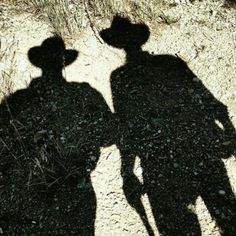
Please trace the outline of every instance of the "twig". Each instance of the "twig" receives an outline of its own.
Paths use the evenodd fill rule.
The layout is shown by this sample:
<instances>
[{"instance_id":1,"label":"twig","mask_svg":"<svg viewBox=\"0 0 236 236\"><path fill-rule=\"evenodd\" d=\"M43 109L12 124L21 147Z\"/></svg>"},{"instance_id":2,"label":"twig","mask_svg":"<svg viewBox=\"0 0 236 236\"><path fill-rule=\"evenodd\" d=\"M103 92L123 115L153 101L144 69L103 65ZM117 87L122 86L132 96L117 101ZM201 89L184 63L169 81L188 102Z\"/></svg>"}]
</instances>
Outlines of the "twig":
<instances>
[{"instance_id":1,"label":"twig","mask_svg":"<svg viewBox=\"0 0 236 236\"><path fill-rule=\"evenodd\" d=\"M94 34L98 41L102 44L104 44L104 43L99 34L97 29L94 24L92 20L92 18L89 12L88 5L86 1L87 0L83 0L85 10L90 26Z\"/></svg>"},{"instance_id":2,"label":"twig","mask_svg":"<svg viewBox=\"0 0 236 236\"><path fill-rule=\"evenodd\" d=\"M17 157L12 153L14 152L11 152L10 148L9 148L2 138L0 138L0 139L3 144L7 149L16 161L17 159Z\"/></svg>"}]
</instances>

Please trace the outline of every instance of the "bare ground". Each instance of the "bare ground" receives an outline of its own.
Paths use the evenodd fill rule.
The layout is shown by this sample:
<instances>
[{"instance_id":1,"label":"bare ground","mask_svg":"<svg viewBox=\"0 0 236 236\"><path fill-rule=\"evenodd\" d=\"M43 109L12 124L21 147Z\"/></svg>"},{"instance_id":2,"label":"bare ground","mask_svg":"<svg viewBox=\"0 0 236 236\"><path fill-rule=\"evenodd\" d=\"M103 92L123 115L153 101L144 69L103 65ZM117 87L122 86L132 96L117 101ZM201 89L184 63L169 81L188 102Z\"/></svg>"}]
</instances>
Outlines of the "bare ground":
<instances>
[{"instance_id":1,"label":"bare ground","mask_svg":"<svg viewBox=\"0 0 236 236\"><path fill-rule=\"evenodd\" d=\"M154 55L166 54L171 55L176 55L185 61L190 69L209 91L213 94L215 98L227 107L232 124L236 127L236 82L235 75L236 56L235 58L236 42L235 26L236 22L236 10L232 8L225 8L222 1L204 1L190 4L179 5L170 9L169 13L179 19L177 23L170 25L163 24L159 25L151 32L151 36L143 48ZM121 175L121 156L116 144L110 146L101 148L101 154L95 169L90 170L92 186L96 195L97 203L95 225L95 235L148 235L142 221L136 211L127 201L122 188L123 182ZM3 86L9 87L13 93L19 89L27 88L33 78L40 76L40 71L30 63L27 57L28 50L33 47L41 45L46 38L52 36L50 27L44 23L34 19L30 14L17 14L9 9L7 5L0 4L2 16L0 35L1 35L1 51L9 50L0 63ZM79 52L78 57L74 63L65 68L64 75L67 82L81 83L86 82L102 94L111 111L115 111L110 82L111 73L121 66L125 64L125 54L122 50L111 47L105 43L100 44L89 27L77 38L67 41L67 48L73 48ZM27 212L26 223L29 231L15 231L18 227L14 220L17 216L14 211L14 207L5 204L5 211L10 208L10 213L7 221L2 215L0 223L0 233L7 235L40 235L44 233L71 235L91 235L84 233L77 233L65 228L63 220L50 224L47 219L43 220L37 215L40 210L32 211L33 200ZM196 215L200 225L202 235L219 235L223 234L210 213L206 203L201 196L198 196L193 203L186 206ZM72 203L70 207L77 207L75 197L71 200L66 188L57 188L54 198L55 202L51 206L52 212L41 214L51 219L60 215L60 206L64 215L68 206L56 202L56 198L67 199L66 203ZM222 159L228 175L232 190L236 195L236 166L235 157L232 155L226 159ZM142 200L150 223L156 236L158 232L153 216L147 194L143 194ZM142 183L143 180L142 158L136 157L134 172ZM1 177L4 181L1 185L1 197L4 196L4 191L8 193L13 189L5 187L4 170L1 170ZM13 188L15 192L10 192L12 198L16 200L16 206L20 204L17 198L21 189L20 185ZM70 124L76 125L69 118L60 123L59 130L68 126L71 130ZM82 216L89 215L91 208L89 204ZM39 204L36 191L32 198ZM43 131L34 127L33 132ZM35 133L26 138L35 138ZM83 181L76 184L83 187ZM6 199L1 199L3 206ZM2 134L6 133L1 126ZM5 142L6 146L11 146L11 144ZM9 181L14 184L14 178ZM83 196L78 191L77 196ZM235 209L232 210L235 218ZM60 145L65 146L61 140ZM27 104L24 105L27 112ZM43 226L39 227L41 221ZM69 122L66 126L64 122ZM188 235L198 235L193 233ZM3 141L5 136L1 137Z\"/></svg>"}]
</instances>

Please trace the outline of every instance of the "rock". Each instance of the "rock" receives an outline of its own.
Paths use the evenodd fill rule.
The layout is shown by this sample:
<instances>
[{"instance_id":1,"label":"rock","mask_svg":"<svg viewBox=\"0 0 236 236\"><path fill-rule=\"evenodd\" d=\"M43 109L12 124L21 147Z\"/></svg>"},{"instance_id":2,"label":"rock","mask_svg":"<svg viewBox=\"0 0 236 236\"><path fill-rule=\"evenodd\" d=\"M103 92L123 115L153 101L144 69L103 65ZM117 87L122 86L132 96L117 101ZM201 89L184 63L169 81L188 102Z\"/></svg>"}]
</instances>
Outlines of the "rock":
<instances>
[{"instance_id":1,"label":"rock","mask_svg":"<svg viewBox=\"0 0 236 236\"><path fill-rule=\"evenodd\" d=\"M130 122L128 124L129 128L131 128L131 130L134 126L134 124Z\"/></svg>"},{"instance_id":2,"label":"rock","mask_svg":"<svg viewBox=\"0 0 236 236\"><path fill-rule=\"evenodd\" d=\"M90 156L90 160L94 162L95 160L96 162L97 157L95 156Z\"/></svg>"},{"instance_id":3,"label":"rock","mask_svg":"<svg viewBox=\"0 0 236 236\"><path fill-rule=\"evenodd\" d=\"M222 143L224 144L222 145L227 146L231 144L231 141L226 141Z\"/></svg>"},{"instance_id":4,"label":"rock","mask_svg":"<svg viewBox=\"0 0 236 236\"><path fill-rule=\"evenodd\" d=\"M176 163L174 163L174 168L177 168L178 166L178 164Z\"/></svg>"},{"instance_id":5,"label":"rock","mask_svg":"<svg viewBox=\"0 0 236 236\"><path fill-rule=\"evenodd\" d=\"M200 82L200 79L196 77L194 77L193 80L195 82Z\"/></svg>"},{"instance_id":6,"label":"rock","mask_svg":"<svg viewBox=\"0 0 236 236\"><path fill-rule=\"evenodd\" d=\"M219 190L219 194L221 195L225 195L227 193L223 190Z\"/></svg>"}]
</instances>

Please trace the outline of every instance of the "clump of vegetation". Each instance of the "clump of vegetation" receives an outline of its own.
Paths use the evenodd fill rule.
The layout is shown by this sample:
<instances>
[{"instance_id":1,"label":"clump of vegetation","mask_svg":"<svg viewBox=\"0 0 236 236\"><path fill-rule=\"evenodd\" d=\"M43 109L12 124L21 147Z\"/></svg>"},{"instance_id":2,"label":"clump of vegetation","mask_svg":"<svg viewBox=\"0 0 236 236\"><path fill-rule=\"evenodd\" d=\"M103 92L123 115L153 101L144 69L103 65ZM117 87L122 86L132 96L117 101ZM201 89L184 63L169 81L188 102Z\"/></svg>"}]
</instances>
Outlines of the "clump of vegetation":
<instances>
[{"instance_id":1,"label":"clump of vegetation","mask_svg":"<svg viewBox=\"0 0 236 236\"><path fill-rule=\"evenodd\" d=\"M82 26L83 24L84 13L83 8L81 1L77 1L59 0L49 0L51 1L43 0L27 0L30 2L31 6L36 8L37 9L42 9L40 13L46 16L46 20L50 23L54 30L57 34L66 35L68 34L71 35L75 34Z\"/></svg>"},{"instance_id":2,"label":"clump of vegetation","mask_svg":"<svg viewBox=\"0 0 236 236\"><path fill-rule=\"evenodd\" d=\"M113 16L118 14L124 17L128 17L135 22L144 22L151 27L160 22L170 24L177 21L163 11L169 7L173 7L173 5L167 4L160 0L128 0L124 1L108 0L81 0L77 1L73 0L11 0L13 4L19 8L18 10L23 9L35 13L40 18L48 22L56 33L63 36L70 36L72 37L88 24L92 27L101 28L97 23L97 19L106 19L111 20Z\"/></svg>"},{"instance_id":3,"label":"clump of vegetation","mask_svg":"<svg viewBox=\"0 0 236 236\"><path fill-rule=\"evenodd\" d=\"M174 23L177 21L174 17L168 15L164 12L169 8L177 5L168 4L161 0L129 0L125 1L105 0L100 0L86 1L84 2L88 2L89 8L91 12L95 18L107 19L111 20L117 14L123 17L129 18L133 22L145 22L149 27L154 28L157 23L165 23L169 24Z\"/></svg>"},{"instance_id":4,"label":"clump of vegetation","mask_svg":"<svg viewBox=\"0 0 236 236\"><path fill-rule=\"evenodd\" d=\"M16 7L18 12L23 10L35 14L38 18L47 22L50 24L56 34L63 36L69 36L73 37L84 25L84 19L85 15L82 1L68 0L11 0L12 4Z\"/></svg>"},{"instance_id":5,"label":"clump of vegetation","mask_svg":"<svg viewBox=\"0 0 236 236\"><path fill-rule=\"evenodd\" d=\"M0 63L1 61L3 62L7 61L10 63L4 63L0 64L0 78L1 76L0 85L0 101L1 101L3 97L8 95L11 92L12 88L12 78L15 72L15 65L16 61L15 54L15 48L14 46L18 44L14 38L8 42L7 45L8 46L3 46L3 45L0 39Z\"/></svg>"}]
</instances>

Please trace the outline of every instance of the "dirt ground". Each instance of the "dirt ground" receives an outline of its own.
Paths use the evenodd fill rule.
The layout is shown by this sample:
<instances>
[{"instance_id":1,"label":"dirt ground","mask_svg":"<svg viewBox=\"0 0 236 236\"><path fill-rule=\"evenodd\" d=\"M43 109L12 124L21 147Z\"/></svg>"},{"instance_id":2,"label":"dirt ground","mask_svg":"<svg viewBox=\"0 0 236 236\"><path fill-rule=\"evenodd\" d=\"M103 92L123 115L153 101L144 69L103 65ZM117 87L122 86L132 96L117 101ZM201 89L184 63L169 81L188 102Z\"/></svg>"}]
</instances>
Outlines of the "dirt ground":
<instances>
[{"instance_id":1,"label":"dirt ground","mask_svg":"<svg viewBox=\"0 0 236 236\"><path fill-rule=\"evenodd\" d=\"M89 27L72 40L65 39L66 48L78 51L78 56L61 71L56 69L51 72L48 68L56 68L56 64L42 65L39 58L28 58L30 48L41 47L47 38L52 37L52 30L46 23L36 19L29 13L16 14L8 5L0 3L0 29L1 51L0 71L1 99L8 88L13 95L9 97L7 106L2 102L0 106L1 161L0 166L0 234L5 235L138 235L202 235L206 236L235 235L236 230L235 221L236 172L235 147L236 109L236 8L225 7L223 1L195 1L194 4L179 4L169 10L168 14L173 15L179 20L172 25L160 24L150 32L150 37L143 32L135 37L145 43L142 47L143 52L134 49L134 55L106 37L103 43L99 42ZM64 79L59 83L54 83L48 78L56 76ZM112 22L108 22L104 27L109 28ZM122 28L127 23L121 23Z\"/></svg>"}]
</instances>

